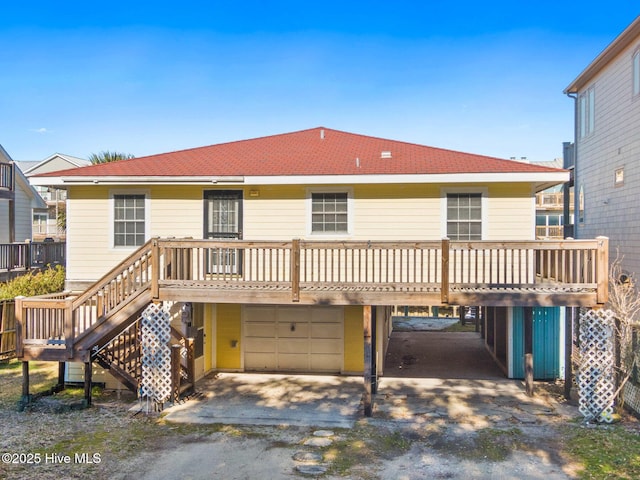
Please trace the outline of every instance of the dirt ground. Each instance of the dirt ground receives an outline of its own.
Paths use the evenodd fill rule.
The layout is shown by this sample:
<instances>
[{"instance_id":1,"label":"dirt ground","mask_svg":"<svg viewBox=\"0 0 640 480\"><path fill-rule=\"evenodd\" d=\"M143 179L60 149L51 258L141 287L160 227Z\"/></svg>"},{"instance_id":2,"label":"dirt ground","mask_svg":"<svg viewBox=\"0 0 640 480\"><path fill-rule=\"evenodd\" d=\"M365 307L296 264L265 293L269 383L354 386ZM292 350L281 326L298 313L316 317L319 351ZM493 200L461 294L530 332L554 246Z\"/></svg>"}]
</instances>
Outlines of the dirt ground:
<instances>
[{"instance_id":1,"label":"dirt ground","mask_svg":"<svg viewBox=\"0 0 640 480\"><path fill-rule=\"evenodd\" d=\"M471 478L504 479L574 479L579 466L562 454L561 423L570 420L560 415L547 416L542 422L518 423L510 417L498 425L489 423L486 418L461 413L458 417L435 417L426 422L409 422L380 415L373 419L361 419L352 429L318 430L311 427L188 425L170 424L155 416L133 415L129 410L130 403L106 396L88 410L54 413L42 403L26 414L2 408L0 419L3 426L12 425L0 441L0 452L7 453L40 454L38 463L31 457L32 463L14 464L0 463L0 479L60 479L64 478L123 479L278 479L319 477L303 473L302 467L327 468L321 478L380 479L467 479Z\"/></svg>"},{"instance_id":2,"label":"dirt ground","mask_svg":"<svg viewBox=\"0 0 640 480\"><path fill-rule=\"evenodd\" d=\"M432 349L432 356L409 349L411 341L394 343L398 349L388 364L400 372L395 380L383 379L376 397L373 419L359 416L352 428L319 428L314 426L230 425L215 422L197 423L171 423L165 414L140 414L141 406L128 392L105 392L96 396L93 407L83 410L71 409L83 393L70 391L38 401L26 412L18 412L15 405L20 393L20 363L0 367L0 459L0 478L23 480L35 478L46 480L75 479L280 479L310 478L337 479L495 479L554 480L577 478L582 466L565 453L567 427L580 428L578 409L561 398L559 385L536 382L537 396L527 401L517 383L500 381L500 372L490 368L484 378L454 380L446 377L447 368L428 374L427 365L449 364L448 374L455 372L453 361L440 357L452 348ZM32 389L37 392L56 380L56 363L32 365ZM469 357L457 356L463 366L487 366L477 351L467 347ZM213 400L232 404L239 401L237 395L223 396ZM268 406L272 398L255 399L256 406ZM420 389L410 385L420 380Z\"/></svg>"}]
</instances>

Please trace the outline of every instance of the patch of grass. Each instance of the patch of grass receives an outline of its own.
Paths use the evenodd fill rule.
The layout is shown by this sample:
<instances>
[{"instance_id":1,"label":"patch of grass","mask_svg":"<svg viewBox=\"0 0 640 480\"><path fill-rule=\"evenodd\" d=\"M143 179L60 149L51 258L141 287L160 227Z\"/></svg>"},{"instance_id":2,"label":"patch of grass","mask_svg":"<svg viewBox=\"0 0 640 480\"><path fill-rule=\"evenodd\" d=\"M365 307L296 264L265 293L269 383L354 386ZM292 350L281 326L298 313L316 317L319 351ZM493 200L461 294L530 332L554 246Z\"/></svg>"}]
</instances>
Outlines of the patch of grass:
<instances>
[{"instance_id":1,"label":"patch of grass","mask_svg":"<svg viewBox=\"0 0 640 480\"><path fill-rule=\"evenodd\" d=\"M461 437L444 438L440 436L436 437L432 447L443 453L466 459L495 462L505 461L514 450L525 449L526 447L522 431L516 428L505 429L489 428L479 430L474 434Z\"/></svg>"},{"instance_id":2,"label":"patch of grass","mask_svg":"<svg viewBox=\"0 0 640 480\"><path fill-rule=\"evenodd\" d=\"M325 460L330 463L330 473L346 476L355 466L367 466L378 462L382 459L390 459L406 453L411 447L413 441L397 431L389 431L373 427L369 425L358 424L351 430L345 431L341 438L325 449L324 454Z\"/></svg>"},{"instance_id":3,"label":"patch of grass","mask_svg":"<svg viewBox=\"0 0 640 480\"><path fill-rule=\"evenodd\" d=\"M464 326L459 322L439 330L445 332L475 332L476 330L475 325L473 320L468 320Z\"/></svg>"},{"instance_id":4,"label":"patch of grass","mask_svg":"<svg viewBox=\"0 0 640 480\"><path fill-rule=\"evenodd\" d=\"M18 360L14 359L6 363L0 364L0 408L15 409L18 401L20 400L22 393L22 362ZM57 384L58 374L58 364L55 362L30 362L29 367L30 393L38 393L49 389Z\"/></svg>"},{"instance_id":5,"label":"patch of grass","mask_svg":"<svg viewBox=\"0 0 640 480\"><path fill-rule=\"evenodd\" d=\"M523 446L522 437L522 433L518 428L513 428L506 430L494 429L481 429L475 439L475 447L472 454L476 458L483 458L487 460L496 462L503 461L510 455L512 451L522 447Z\"/></svg>"},{"instance_id":6,"label":"patch of grass","mask_svg":"<svg viewBox=\"0 0 640 480\"><path fill-rule=\"evenodd\" d=\"M631 429L623 423L615 425L604 425L588 428L583 425L579 426L565 426L566 440L565 450L583 465L583 469L579 473L581 479L635 479L640 478L640 431Z\"/></svg>"}]
</instances>

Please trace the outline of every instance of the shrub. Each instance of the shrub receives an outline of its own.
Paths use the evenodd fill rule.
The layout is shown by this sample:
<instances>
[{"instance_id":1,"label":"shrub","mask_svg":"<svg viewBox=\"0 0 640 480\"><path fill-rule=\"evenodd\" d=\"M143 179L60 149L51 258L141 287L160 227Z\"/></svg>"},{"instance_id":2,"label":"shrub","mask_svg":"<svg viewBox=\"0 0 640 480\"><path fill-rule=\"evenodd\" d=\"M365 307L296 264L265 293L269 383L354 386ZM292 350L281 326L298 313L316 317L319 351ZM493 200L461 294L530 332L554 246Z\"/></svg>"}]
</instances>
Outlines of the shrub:
<instances>
[{"instance_id":1,"label":"shrub","mask_svg":"<svg viewBox=\"0 0 640 480\"><path fill-rule=\"evenodd\" d=\"M65 268L59 265L54 268L50 267L43 271L34 274L30 273L16 278L6 283L0 283L0 300L7 299L12 299L18 296L33 296L59 292L64 289L65 275Z\"/></svg>"}]
</instances>

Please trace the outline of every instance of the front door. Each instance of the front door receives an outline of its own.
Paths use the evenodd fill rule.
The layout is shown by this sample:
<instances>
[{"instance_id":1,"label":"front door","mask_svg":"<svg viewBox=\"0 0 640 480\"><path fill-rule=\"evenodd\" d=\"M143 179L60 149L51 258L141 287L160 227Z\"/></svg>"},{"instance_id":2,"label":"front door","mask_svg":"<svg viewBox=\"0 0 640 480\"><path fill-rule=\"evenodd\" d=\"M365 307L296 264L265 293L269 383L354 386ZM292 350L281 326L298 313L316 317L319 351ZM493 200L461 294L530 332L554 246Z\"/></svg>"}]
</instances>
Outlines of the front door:
<instances>
[{"instance_id":1,"label":"front door","mask_svg":"<svg viewBox=\"0 0 640 480\"><path fill-rule=\"evenodd\" d=\"M242 239L242 206L243 192L239 190L211 190L204 193L205 208L204 235L204 239L229 240ZM209 253L207 261L208 267L208 273L239 273L241 269L241 259L238 250L233 248L225 248L223 249L213 249Z\"/></svg>"}]
</instances>

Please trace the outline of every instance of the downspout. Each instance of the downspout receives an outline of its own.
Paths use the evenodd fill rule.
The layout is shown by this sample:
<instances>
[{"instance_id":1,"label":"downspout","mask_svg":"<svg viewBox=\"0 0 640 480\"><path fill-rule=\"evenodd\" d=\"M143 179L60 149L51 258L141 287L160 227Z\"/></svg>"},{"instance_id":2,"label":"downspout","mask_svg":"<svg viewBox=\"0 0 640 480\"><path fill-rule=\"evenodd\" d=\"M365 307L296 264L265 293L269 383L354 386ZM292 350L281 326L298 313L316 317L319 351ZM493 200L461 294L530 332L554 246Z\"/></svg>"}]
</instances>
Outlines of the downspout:
<instances>
[{"instance_id":1,"label":"downspout","mask_svg":"<svg viewBox=\"0 0 640 480\"><path fill-rule=\"evenodd\" d=\"M579 208L579 194L577 186L578 149L578 94L573 94L567 91L566 95L574 100L574 130L573 153L573 175L574 197L574 211L573 234L573 238L578 238ZM565 188L564 191L566 200L564 207L564 222L565 226L569 224L570 214L568 206L570 201L569 188Z\"/></svg>"},{"instance_id":2,"label":"downspout","mask_svg":"<svg viewBox=\"0 0 640 480\"><path fill-rule=\"evenodd\" d=\"M564 350L564 395L565 399L570 400L573 383L573 366L572 362L573 344L574 333L579 320L578 315L578 309L575 307L565 307ZM573 159L573 177L574 199L574 207L573 238L577 238L577 228L579 217L578 205L579 201L579 195L577 189L578 138L578 95L567 92L566 95L574 100L574 130ZM564 205L564 222L565 226L569 224L570 212L569 206L570 198L570 187L566 183L563 190L565 196ZM563 237L567 238L566 233Z\"/></svg>"}]
</instances>

